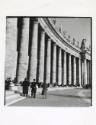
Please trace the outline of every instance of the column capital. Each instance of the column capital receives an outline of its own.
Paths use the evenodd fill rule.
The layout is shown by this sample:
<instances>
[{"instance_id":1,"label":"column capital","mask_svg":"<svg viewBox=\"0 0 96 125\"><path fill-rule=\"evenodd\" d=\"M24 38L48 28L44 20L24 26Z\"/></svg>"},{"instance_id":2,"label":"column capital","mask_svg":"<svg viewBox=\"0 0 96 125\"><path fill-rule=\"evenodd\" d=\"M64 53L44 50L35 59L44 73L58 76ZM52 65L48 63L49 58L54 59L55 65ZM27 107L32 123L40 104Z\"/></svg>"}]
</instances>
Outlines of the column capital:
<instances>
[{"instance_id":1,"label":"column capital","mask_svg":"<svg viewBox=\"0 0 96 125\"><path fill-rule=\"evenodd\" d=\"M34 17L31 17L30 20L34 22L36 24L38 24L38 18Z\"/></svg>"},{"instance_id":2,"label":"column capital","mask_svg":"<svg viewBox=\"0 0 96 125\"><path fill-rule=\"evenodd\" d=\"M45 34L45 30L41 30L41 34Z\"/></svg>"},{"instance_id":3,"label":"column capital","mask_svg":"<svg viewBox=\"0 0 96 125\"><path fill-rule=\"evenodd\" d=\"M59 51L62 50L62 49L59 45L58 47Z\"/></svg>"},{"instance_id":4,"label":"column capital","mask_svg":"<svg viewBox=\"0 0 96 125\"><path fill-rule=\"evenodd\" d=\"M62 50L61 46L59 49Z\"/></svg>"},{"instance_id":5,"label":"column capital","mask_svg":"<svg viewBox=\"0 0 96 125\"><path fill-rule=\"evenodd\" d=\"M47 40L51 42L51 38L47 38L49 39Z\"/></svg>"},{"instance_id":6,"label":"column capital","mask_svg":"<svg viewBox=\"0 0 96 125\"><path fill-rule=\"evenodd\" d=\"M64 54L68 54L67 53L64 49Z\"/></svg>"},{"instance_id":7,"label":"column capital","mask_svg":"<svg viewBox=\"0 0 96 125\"><path fill-rule=\"evenodd\" d=\"M76 59L75 55L74 58L75 59Z\"/></svg>"},{"instance_id":8,"label":"column capital","mask_svg":"<svg viewBox=\"0 0 96 125\"><path fill-rule=\"evenodd\" d=\"M57 45L56 42L54 42L52 43L56 46Z\"/></svg>"},{"instance_id":9,"label":"column capital","mask_svg":"<svg viewBox=\"0 0 96 125\"><path fill-rule=\"evenodd\" d=\"M70 57L73 56L69 53L68 53Z\"/></svg>"}]
</instances>

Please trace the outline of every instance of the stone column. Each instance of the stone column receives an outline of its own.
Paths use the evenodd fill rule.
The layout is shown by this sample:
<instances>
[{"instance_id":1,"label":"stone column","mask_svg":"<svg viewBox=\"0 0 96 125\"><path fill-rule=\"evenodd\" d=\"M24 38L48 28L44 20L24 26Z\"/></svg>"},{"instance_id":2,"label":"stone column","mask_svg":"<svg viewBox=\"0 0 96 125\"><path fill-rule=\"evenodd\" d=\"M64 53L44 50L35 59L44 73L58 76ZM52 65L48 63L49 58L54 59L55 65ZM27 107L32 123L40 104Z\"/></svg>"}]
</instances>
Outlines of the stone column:
<instances>
[{"instance_id":1,"label":"stone column","mask_svg":"<svg viewBox=\"0 0 96 125\"><path fill-rule=\"evenodd\" d=\"M50 70L51 66L51 40L52 39L48 38L47 45L47 49L46 62L46 83L50 83L50 72L51 68Z\"/></svg>"},{"instance_id":2,"label":"stone column","mask_svg":"<svg viewBox=\"0 0 96 125\"><path fill-rule=\"evenodd\" d=\"M81 59L79 59L79 84L81 87Z\"/></svg>"},{"instance_id":3,"label":"stone column","mask_svg":"<svg viewBox=\"0 0 96 125\"><path fill-rule=\"evenodd\" d=\"M18 62L17 77L17 82L23 81L27 75L28 61L28 51L29 37L29 18L21 18L23 19L22 22L22 30L20 44L20 48L18 54Z\"/></svg>"},{"instance_id":4,"label":"stone column","mask_svg":"<svg viewBox=\"0 0 96 125\"><path fill-rule=\"evenodd\" d=\"M66 66L67 68L66 61L66 52L64 52L64 84L65 86L67 81L66 80L66 74L67 76L66 71Z\"/></svg>"},{"instance_id":5,"label":"stone column","mask_svg":"<svg viewBox=\"0 0 96 125\"><path fill-rule=\"evenodd\" d=\"M92 61L90 59L89 64L89 84L93 85L92 84L92 66L91 68L92 64Z\"/></svg>"},{"instance_id":6,"label":"stone column","mask_svg":"<svg viewBox=\"0 0 96 125\"><path fill-rule=\"evenodd\" d=\"M39 82L44 82L44 57L45 43L45 32L43 31L41 31L41 35L40 44L40 52L39 65Z\"/></svg>"},{"instance_id":7,"label":"stone column","mask_svg":"<svg viewBox=\"0 0 96 125\"><path fill-rule=\"evenodd\" d=\"M71 54L69 54L69 83L67 84L71 85Z\"/></svg>"},{"instance_id":8,"label":"stone column","mask_svg":"<svg viewBox=\"0 0 96 125\"><path fill-rule=\"evenodd\" d=\"M87 60L85 58L84 63L84 83L86 86L87 82Z\"/></svg>"},{"instance_id":9,"label":"stone column","mask_svg":"<svg viewBox=\"0 0 96 125\"><path fill-rule=\"evenodd\" d=\"M53 66L52 64L53 68L52 66L53 70L52 69L53 73L52 78L52 83L56 83L56 60L57 62L56 57L56 49L57 51L56 47L56 43L54 43L53 46Z\"/></svg>"},{"instance_id":10,"label":"stone column","mask_svg":"<svg viewBox=\"0 0 96 125\"><path fill-rule=\"evenodd\" d=\"M82 78L81 76L82 80L81 78L82 82L81 80L82 87L84 84L84 73L85 75L84 71L85 73L84 68L84 63L83 60L81 64L83 65L81 65L82 67L81 66L82 70L81 74Z\"/></svg>"},{"instance_id":11,"label":"stone column","mask_svg":"<svg viewBox=\"0 0 96 125\"><path fill-rule=\"evenodd\" d=\"M29 62L30 60L29 66L30 64L29 68L30 66L29 71L29 81L32 82L34 78L35 79L36 79L37 71L37 53L38 39L38 21L34 19L34 21L32 20L30 21L33 21L33 26L32 37L32 41L31 48L30 57Z\"/></svg>"},{"instance_id":12,"label":"stone column","mask_svg":"<svg viewBox=\"0 0 96 125\"><path fill-rule=\"evenodd\" d=\"M58 66L58 85L61 85L62 83L62 59L61 48L59 48L59 54L58 52L59 56L58 54L59 58L58 61L59 59Z\"/></svg>"},{"instance_id":13,"label":"stone column","mask_svg":"<svg viewBox=\"0 0 96 125\"><path fill-rule=\"evenodd\" d=\"M5 78L11 77L13 80L16 75L16 71L17 65L16 67L17 63L17 18L13 17L15 18L6 18L6 53L5 68Z\"/></svg>"},{"instance_id":14,"label":"stone column","mask_svg":"<svg viewBox=\"0 0 96 125\"><path fill-rule=\"evenodd\" d=\"M87 62L87 84L89 84L89 59Z\"/></svg>"},{"instance_id":15,"label":"stone column","mask_svg":"<svg viewBox=\"0 0 96 125\"><path fill-rule=\"evenodd\" d=\"M76 57L73 58L74 60L73 64L74 62L74 85L76 85Z\"/></svg>"}]
</instances>

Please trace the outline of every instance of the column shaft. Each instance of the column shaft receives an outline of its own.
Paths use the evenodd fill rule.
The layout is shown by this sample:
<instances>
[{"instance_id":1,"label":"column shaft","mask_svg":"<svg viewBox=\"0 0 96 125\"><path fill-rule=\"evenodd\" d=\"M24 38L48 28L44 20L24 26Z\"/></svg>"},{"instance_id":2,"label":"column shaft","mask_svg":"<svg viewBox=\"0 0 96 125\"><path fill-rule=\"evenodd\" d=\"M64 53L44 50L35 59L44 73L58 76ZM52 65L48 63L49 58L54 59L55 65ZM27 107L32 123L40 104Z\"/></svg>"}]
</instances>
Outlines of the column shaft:
<instances>
[{"instance_id":1,"label":"column shaft","mask_svg":"<svg viewBox=\"0 0 96 125\"><path fill-rule=\"evenodd\" d=\"M60 47L59 49L59 57L58 61L59 59L58 66L58 85L61 85L62 83L62 52L61 54L62 51Z\"/></svg>"},{"instance_id":2,"label":"column shaft","mask_svg":"<svg viewBox=\"0 0 96 125\"><path fill-rule=\"evenodd\" d=\"M74 85L76 85L76 58L74 56Z\"/></svg>"},{"instance_id":3,"label":"column shaft","mask_svg":"<svg viewBox=\"0 0 96 125\"><path fill-rule=\"evenodd\" d=\"M71 55L69 53L69 83L68 83L70 86L71 82Z\"/></svg>"},{"instance_id":4,"label":"column shaft","mask_svg":"<svg viewBox=\"0 0 96 125\"><path fill-rule=\"evenodd\" d=\"M16 67L17 63L17 18L7 18L6 21L6 54L5 67L5 71L6 69L5 74L5 78L11 77L13 79L16 75L16 71L17 65Z\"/></svg>"},{"instance_id":5,"label":"column shaft","mask_svg":"<svg viewBox=\"0 0 96 125\"><path fill-rule=\"evenodd\" d=\"M40 52L39 65L39 82L44 82L44 57L45 43L45 32L43 30L41 33L40 46Z\"/></svg>"},{"instance_id":6,"label":"column shaft","mask_svg":"<svg viewBox=\"0 0 96 125\"><path fill-rule=\"evenodd\" d=\"M87 60L85 58L84 65L84 83L86 86L87 82Z\"/></svg>"},{"instance_id":7,"label":"column shaft","mask_svg":"<svg viewBox=\"0 0 96 125\"><path fill-rule=\"evenodd\" d=\"M36 79L37 71L37 52L38 38L38 24L37 20L35 20L33 21L33 25L32 38L31 50L30 55L30 60L29 58L30 61L29 66L30 64L29 68L30 66L29 71L29 81L32 82L34 78L35 79Z\"/></svg>"},{"instance_id":8,"label":"column shaft","mask_svg":"<svg viewBox=\"0 0 96 125\"><path fill-rule=\"evenodd\" d=\"M91 65L92 67L91 63L91 59L89 62L89 84L92 85L92 72Z\"/></svg>"},{"instance_id":9,"label":"column shaft","mask_svg":"<svg viewBox=\"0 0 96 125\"><path fill-rule=\"evenodd\" d=\"M84 83L84 79L85 75L84 77L85 71L84 67L85 69L84 62L82 62L82 74L81 72L82 78L82 82L81 82L83 87Z\"/></svg>"},{"instance_id":10,"label":"column shaft","mask_svg":"<svg viewBox=\"0 0 96 125\"><path fill-rule=\"evenodd\" d=\"M47 49L46 62L46 83L50 83L50 72L51 68L50 70L51 66L51 39L49 38L47 42Z\"/></svg>"},{"instance_id":11,"label":"column shaft","mask_svg":"<svg viewBox=\"0 0 96 125\"><path fill-rule=\"evenodd\" d=\"M92 65L91 64L91 60L89 60L89 84L92 85L92 72L91 69L92 71L91 67Z\"/></svg>"},{"instance_id":12,"label":"column shaft","mask_svg":"<svg viewBox=\"0 0 96 125\"><path fill-rule=\"evenodd\" d=\"M23 81L24 79L27 75L28 61L28 50L29 36L29 18L23 18L22 23L22 30L20 44L20 48L18 54L18 62L17 77L17 82Z\"/></svg>"},{"instance_id":13,"label":"column shaft","mask_svg":"<svg viewBox=\"0 0 96 125\"><path fill-rule=\"evenodd\" d=\"M56 57L56 52L57 48L56 50L56 44L54 42L53 47L53 62L52 66L53 70L52 69L53 73L52 78L52 83L56 83L56 60L57 62Z\"/></svg>"},{"instance_id":14,"label":"column shaft","mask_svg":"<svg viewBox=\"0 0 96 125\"><path fill-rule=\"evenodd\" d=\"M81 87L81 59L79 59L79 84Z\"/></svg>"},{"instance_id":15,"label":"column shaft","mask_svg":"<svg viewBox=\"0 0 96 125\"><path fill-rule=\"evenodd\" d=\"M87 61L87 84L89 84L89 61Z\"/></svg>"},{"instance_id":16,"label":"column shaft","mask_svg":"<svg viewBox=\"0 0 96 125\"><path fill-rule=\"evenodd\" d=\"M67 68L66 63L66 52L64 52L64 85L66 85L66 74L67 76L66 71L66 66Z\"/></svg>"}]
</instances>

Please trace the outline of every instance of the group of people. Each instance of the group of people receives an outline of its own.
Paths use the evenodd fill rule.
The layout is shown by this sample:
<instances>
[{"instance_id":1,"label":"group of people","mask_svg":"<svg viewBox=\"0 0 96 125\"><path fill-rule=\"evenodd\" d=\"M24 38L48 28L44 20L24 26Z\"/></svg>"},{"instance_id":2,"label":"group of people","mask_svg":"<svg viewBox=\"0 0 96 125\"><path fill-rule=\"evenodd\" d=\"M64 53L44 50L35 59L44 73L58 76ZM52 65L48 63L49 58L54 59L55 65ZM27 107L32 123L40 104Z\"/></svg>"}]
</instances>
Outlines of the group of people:
<instances>
[{"instance_id":1,"label":"group of people","mask_svg":"<svg viewBox=\"0 0 96 125\"><path fill-rule=\"evenodd\" d=\"M30 85L31 91L31 97L36 98L36 93L38 88L38 84L37 84L35 79L32 80L34 81L30 83L26 78L25 79L21 84L21 85L23 89L23 96L26 96L27 98L28 94L28 89ZM42 84L42 93L41 93L43 96L43 98L47 98L47 91L48 85L46 84ZM39 86L40 86L40 85L39 84Z\"/></svg>"}]
</instances>

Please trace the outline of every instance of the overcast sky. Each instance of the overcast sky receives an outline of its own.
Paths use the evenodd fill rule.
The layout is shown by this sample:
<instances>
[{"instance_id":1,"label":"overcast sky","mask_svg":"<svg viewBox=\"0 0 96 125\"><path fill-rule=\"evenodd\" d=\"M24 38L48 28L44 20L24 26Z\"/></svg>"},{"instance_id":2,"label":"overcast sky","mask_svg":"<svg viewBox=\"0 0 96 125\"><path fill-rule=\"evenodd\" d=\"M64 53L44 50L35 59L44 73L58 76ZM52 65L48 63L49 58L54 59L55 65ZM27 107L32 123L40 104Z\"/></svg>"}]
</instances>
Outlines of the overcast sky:
<instances>
[{"instance_id":1,"label":"overcast sky","mask_svg":"<svg viewBox=\"0 0 96 125\"><path fill-rule=\"evenodd\" d=\"M91 37L90 38L91 30L91 19L89 18L57 18L56 24L59 25L61 25L64 31L65 31L69 34L67 35L70 35L72 40L73 36L76 40L77 41L81 42L83 38L86 38L87 40L86 45L87 43L87 46L90 44L91 40L90 41Z\"/></svg>"}]
</instances>

